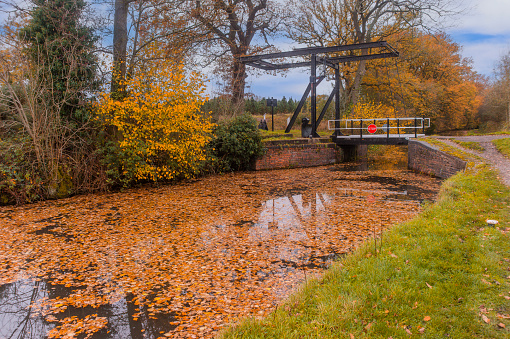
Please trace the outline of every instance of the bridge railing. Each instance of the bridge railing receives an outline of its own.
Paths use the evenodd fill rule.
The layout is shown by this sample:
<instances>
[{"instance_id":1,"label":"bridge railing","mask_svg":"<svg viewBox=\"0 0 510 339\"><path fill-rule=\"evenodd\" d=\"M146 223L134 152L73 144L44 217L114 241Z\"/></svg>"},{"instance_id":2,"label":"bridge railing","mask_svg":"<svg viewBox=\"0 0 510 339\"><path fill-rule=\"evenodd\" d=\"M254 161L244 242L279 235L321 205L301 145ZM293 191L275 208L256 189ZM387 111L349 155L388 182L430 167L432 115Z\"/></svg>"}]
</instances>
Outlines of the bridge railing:
<instances>
[{"instance_id":1,"label":"bridge railing","mask_svg":"<svg viewBox=\"0 0 510 339\"><path fill-rule=\"evenodd\" d=\"M425 129L430 127L430 118L414 117L409 117L407 118L386 118L364 119L352 119L330 120L328 122L328 130L339 131L343 134L356 135L364 136L362 135L364 134L368 136L376 134L386 134L388 138L390 134L400 136L401 134L418 136L419 132L425 134Z\"/></svg>"}]
</instances>

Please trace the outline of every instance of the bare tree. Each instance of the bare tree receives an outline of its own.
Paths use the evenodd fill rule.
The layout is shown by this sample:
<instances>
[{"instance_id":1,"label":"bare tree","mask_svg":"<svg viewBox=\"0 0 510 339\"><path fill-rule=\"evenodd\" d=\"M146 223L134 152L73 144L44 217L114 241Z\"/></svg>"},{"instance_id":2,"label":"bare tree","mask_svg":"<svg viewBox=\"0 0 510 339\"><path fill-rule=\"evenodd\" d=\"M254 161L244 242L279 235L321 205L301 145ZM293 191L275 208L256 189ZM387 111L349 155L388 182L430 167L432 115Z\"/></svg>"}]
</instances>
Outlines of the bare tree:
<instances>
[{"instance_id":1,"label":"bare tree","mask_svg":"<svg viewBox=\"0 0 510 339\"><path fill-rule=\"evenodd\" d=\"M204 47L210 55L209 60L227 57L230 82L229 90L232 95L232 101L235 103L243 100L246 81L246 67L238 58L261 51L271 47L269 38L276 35L281 27L284 17L282 9L278 7L276 3L266 0L195 0L191 15L199 22L204 33Z\"/></svg>"},{"instance_id":2,"label":"bare tree","mask_svg":"<svg viewBox=\"0 0 510 339\"><path fill-rule=\"evenodd\" d=\"M484 127L490 130L500 128L502 124L507 124L507 127L510 127L510 52L501 57L494 71L495 78L487 87L484 94L484 101L479 113L481 121L485 125Z\"/></svg>"},{"instance_id":3,"label":"bare tree","mask_svg":"<svg viewBox=\"0 0 510 339\"><path fill-rule=\"evenodd\" d=\"M124 79L126 74L127 63L128 25L128 16L129 4L134 0L115 0L114 7L113 38L113 71L111 85L111 93L125 93L122 84L122 79Z\"/></svg>"},{"instance_id":4,"label":"bare tree","mask_svg":"<svg viewBox=\"0 0 510 339\"><path fill-rule=\"evenodd\" d=\"M137 64L143 61L144 49L155 42L164 50L161 57L174 58L179 55L181 63L184 59L182 54L188 52L195 42L195 26L190 22L189 13L185 8L185 0L115 0L113 28L113 66L114 72L112 76L111 87L112 93L118 92L123 93L122 79L131 76Z\"/></svg>"}]
</instances>

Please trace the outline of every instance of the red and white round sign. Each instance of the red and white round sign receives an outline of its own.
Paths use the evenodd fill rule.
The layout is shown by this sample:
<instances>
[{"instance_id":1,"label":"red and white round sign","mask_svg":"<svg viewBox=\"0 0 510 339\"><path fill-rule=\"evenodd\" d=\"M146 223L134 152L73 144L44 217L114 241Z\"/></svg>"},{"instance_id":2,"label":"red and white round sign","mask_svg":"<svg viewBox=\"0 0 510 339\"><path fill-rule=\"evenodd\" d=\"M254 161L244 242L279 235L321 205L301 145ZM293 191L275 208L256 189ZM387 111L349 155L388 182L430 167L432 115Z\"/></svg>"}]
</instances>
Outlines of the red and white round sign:
<instances>
[{"instance_id":1,"label":"red and white round sign","mask_svg":"<svg viewBox=\"0 0 510 339\"><path fill-rule=\"evenodd\" d=\"M368 132L373 134L374 133L377 131L377 126L373 124L372 124L368 126Z\"/></svg>"}]
</instances>

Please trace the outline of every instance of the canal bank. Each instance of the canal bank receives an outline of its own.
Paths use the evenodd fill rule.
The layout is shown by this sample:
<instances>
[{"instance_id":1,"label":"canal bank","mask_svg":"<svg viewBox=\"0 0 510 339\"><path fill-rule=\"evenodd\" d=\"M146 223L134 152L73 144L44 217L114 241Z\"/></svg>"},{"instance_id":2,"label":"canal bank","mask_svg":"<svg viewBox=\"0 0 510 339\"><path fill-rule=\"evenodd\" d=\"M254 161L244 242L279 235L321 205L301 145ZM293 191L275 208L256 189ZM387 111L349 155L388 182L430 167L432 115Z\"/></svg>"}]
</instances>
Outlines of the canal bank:
<instances>
[{"instance_id":1,"label":"canal bank","mask_svg":"<svg viewBox=\"0 0 510 339\"><path fill-rule=\"evenodd\" d=\"M422 335L428 338L450 337L455 338L508 338L510 322L510 240L510 190L498 180L496 173L484 164L479 164L444 181L438 201L430 205L417 217L411 221L392 226L377 242L371 241L339 261L321 278L309 280L301 289L270 315L261 319L247 319L223 333L222 338L394 338L407 338L411 335ZM499 220L497 227L487 226L486 219Z\"/></svg>"},{"instance_id":2,"label":"canal bank","mask_svg":"<svg viewBox=\"0 0 510 339\"><path fill-rule=\"evenodd\" d=\"M408 145L401 146L365 145L354 145L338 146L328 138L300 138L294 139L268 141L264 142L264 154L254 161L253 169L258 170L269 170L287 168L299 168L319 166L349 162L366 162L372 151L378 151L382 148L394 149L403 147L407 149L407 167L416 172L434 176L438 178L445 179L466 168L467 162L438 148L422 140L408 140Z\"/></svg>"}]
</instances>

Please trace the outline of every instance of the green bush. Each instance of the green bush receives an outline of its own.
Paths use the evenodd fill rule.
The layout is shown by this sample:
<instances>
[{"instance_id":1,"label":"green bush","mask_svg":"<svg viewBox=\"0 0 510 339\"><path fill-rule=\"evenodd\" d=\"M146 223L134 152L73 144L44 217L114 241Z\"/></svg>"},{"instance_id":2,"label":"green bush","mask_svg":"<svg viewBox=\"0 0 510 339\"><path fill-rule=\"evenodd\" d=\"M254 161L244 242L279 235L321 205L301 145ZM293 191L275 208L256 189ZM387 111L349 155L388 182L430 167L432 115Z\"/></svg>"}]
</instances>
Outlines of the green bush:
<instances>
[{"instance_id":1,"label":"green bush","mask_svg":"<svg viewBox=\"0 0 510 339\"><path fill-rule=\"evenodd\" d=\"M209 145L209 152L213 159L214 167L218 172L240 171L252 169L253 163L257 157L263 154L263 147L260 134L257 128L257 122L251 115L247 114L242 115L227 121L220 122L213 131L214 136Z\"/></svg>"},{"instance_id":2,"label":"green bush","mask_svg":"<svg viewBox=\"0 0 510 339\"><path fill-rule=\"evenodd\" d=\"M22 136L9 139L5 138L0 138L0 205L17 204L31 202L41 199L44 195L43 181L40 176L34 168L33 161L30 156L30 150L26 141Z\"/></svg>"}]
</instances>

